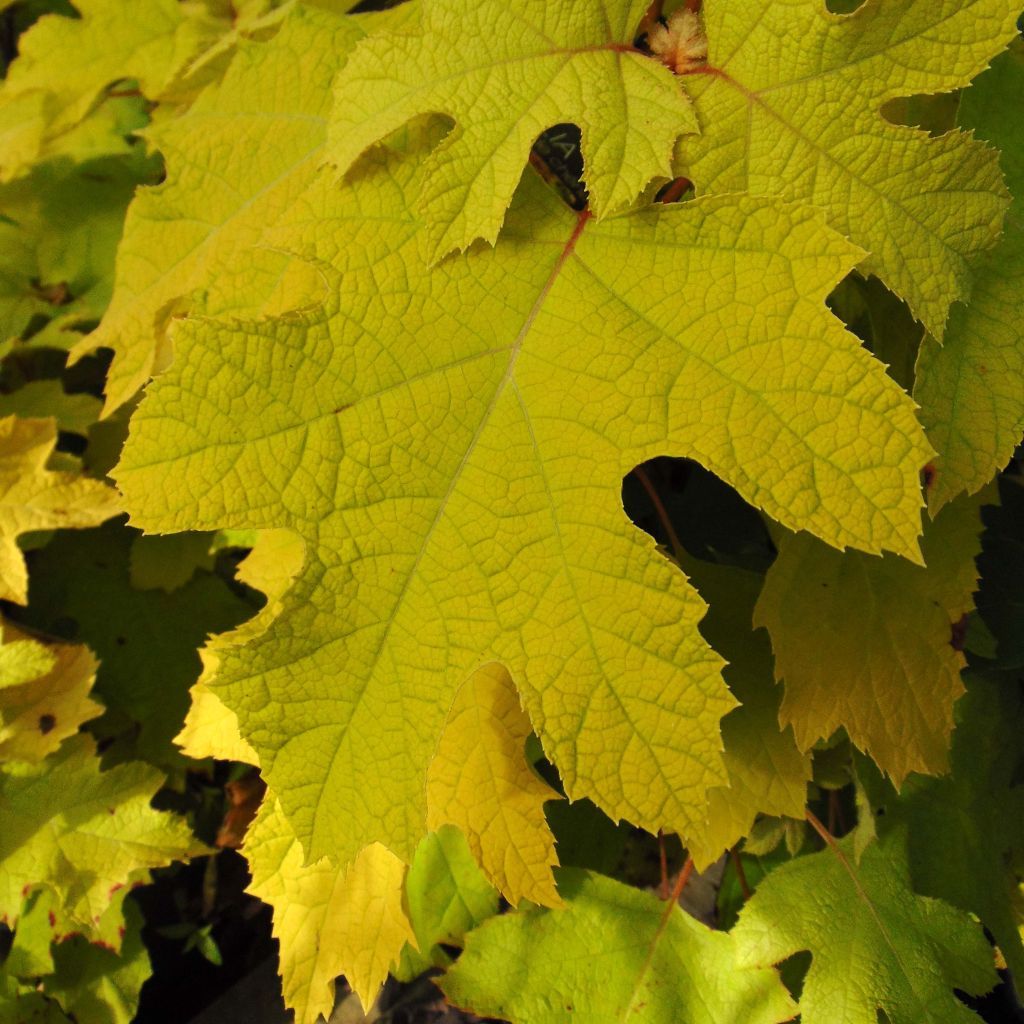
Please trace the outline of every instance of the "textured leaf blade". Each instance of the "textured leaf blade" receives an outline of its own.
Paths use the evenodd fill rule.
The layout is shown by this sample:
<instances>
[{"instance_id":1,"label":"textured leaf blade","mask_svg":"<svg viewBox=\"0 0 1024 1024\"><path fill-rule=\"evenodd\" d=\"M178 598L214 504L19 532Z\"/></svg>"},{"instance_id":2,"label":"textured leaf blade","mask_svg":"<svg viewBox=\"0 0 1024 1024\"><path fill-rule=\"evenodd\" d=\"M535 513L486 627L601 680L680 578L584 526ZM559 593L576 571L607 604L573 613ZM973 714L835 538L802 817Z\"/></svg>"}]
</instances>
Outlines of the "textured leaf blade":
<instances>
[{"instance_id":1,"label":"textured leaf blade","mask_svg":"<svg viewBox=\"0 0 1024 1024\"><path fill-rule=\"evenodd\" d=\"M468 935L465 951L441 984L453 1004L518 1024L557 1024L581 1019L601 1024L630 1020L642 1024L669 1024L683 1020L691 1024L772 1024L793 1018L794 1006L774 971L740 968L732 935L710 930L677 907L607 878L565 868L558 875L566 908L523 911L495 918Z\"/></svg>"},{"instance_id":2,"label":"textured leaf blade","mask_svg":"<svg viewBox=\"0 0 1024 1024\"><path fill-rule=\"evenodd\" d=\"M672 144L681 133L697 131L692 108L669 70L632 48L633 38L647 5L638 0L615 4L606 0L571 0L557 4L534 0L517 3L426 0L421 6L421 25L362 43L337 81L328 155L344 173L369 146L424 113L449 113L457 124L423 168L418 208L425 219L431 254L437 259L482 237L494 243L535 139L546 129L565 121L575 121L582 129L582 149L591 206L599 217L631 203L653 176L668 174Z\"/></svg>"},{"instance_id":3,"label":"textured leaf blade","mask_svg":"<svg viewBox=\"0 0 1024 1024\"><path fill-rule=\"evenodd\" d=\"M195 318L177 328L175 365L149 389L117 475L137 522L153 530L289 527L307 537L307 564L273 628L241 652L225 653L217 693L236 713L309 855L347 858L377 840L409 859L425 828L424 773L456 686L482 663L504 663L572 798L588 794L613 817L681 831L704 817L706 788L723 782L717 722L733 704L719 676L719 662L695 631L704 604L622 517L616 494L632 466L666 450L692 454L780 520L827 535L830 542L916 553L920 500L918 470L929 454L909 400L824 310L821 299L859 255L811 213L763 199L717 198L595 223L571 218L533 178L527 180L498 250L478 249L428 273L422 263L423 237L404 197L417 159L385 151L374 156L344 191L326 176L279 226L278 243L316 265L324 276L315 294L293 296L293 315L252 322ZM675 288L695 274L716 286L680 305ZM357 809L343 829L324 809L337 801ZM272 376L274 393L253 393L251 374ZM366 745L389 752L382 761L366 762ZM614 772L605 757L610 743L622 753ZM339 600L354 614L339 622Z\"/></svg>"},{"instance_id":4,"label":"textured leaf blade","mask_svg":"<svg viewBox=\"0 0 1024 1024\"><path fill-rule=\"evenodd\" d=\"M916 317L941 339L950 303L970 295L970 261L996 241L1007 203L995 152L959 132L929 139L925 133L887 123L878 111L887 100L906 95L947 91L967 84L1016 35L1017 0L904 0L900 3L865 3L847 17L830 14L819 0L764 4L711 0L703 6L709 46L708 67L686 79L702 125L702 134L683 141L684 162L699 191L748 191L808 200L826 210L830 223L870 253L861 265L907 300Z\"/></svg>"}]
</instances>

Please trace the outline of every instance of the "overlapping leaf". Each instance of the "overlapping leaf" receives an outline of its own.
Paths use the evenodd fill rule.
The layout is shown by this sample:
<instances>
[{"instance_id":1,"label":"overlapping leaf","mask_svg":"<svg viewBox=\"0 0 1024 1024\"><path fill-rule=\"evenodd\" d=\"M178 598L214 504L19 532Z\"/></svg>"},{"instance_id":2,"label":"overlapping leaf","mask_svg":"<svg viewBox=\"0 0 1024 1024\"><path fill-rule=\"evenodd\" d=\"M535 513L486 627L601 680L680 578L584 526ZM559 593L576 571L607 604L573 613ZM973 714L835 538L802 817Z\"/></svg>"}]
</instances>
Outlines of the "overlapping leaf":
<instances>
[{"instance_id":1,"label":"overlapping leaf","mask_svg":"<svg viewBox=\"0 0 1024 1024\"><path fill-rule=\"evenodd\" d=\"M804 750L841 727L898 785L910 771L937 773L946 770L954 702L964 692L960 674L965 658L953 645L953 628L972 607L977 575L974 559L980 548L980 505L985 496L960 499L926 527L922 544L926 567L888 556L873 557L857 552L840 553L805 535L785 539L769 573L754 613L754 622L769 629L776 660L776 675L786 685L779 721L792 725L799 747Z\"/></svg>"},{"instance_id":2,"label":"overlapping leaf","mask_svg":"<svg viewBox=\"0 0 1024 1024\"><path fill-rule=\"evenodd\" d=\"M514 907L524 898L541 905L551 906L559 903L551 870L557 862L553 837L545 819L544 802L559 797L532 770L526 761L524 748L531 726L520 706L514 682L502 665L489 665L477 670L459 687L428 773L427 824L432 830L449 823L458 826L467 837L471 849L490 880Z\"/></svg>"},{"instance_id":3,"label":"overlapping leaf","mask_svg":"<svg viewBox=\"0 0 1024 1024\"><path fill-rule=\"evenodd\" d=\"M499 916L468 935L465 952L441 983L453 1004L518 1024L558 1024L578 1020L603 1024L628 1020L643 1024L772 1024L792 1019L794 1006L775 972L742 967L732 935L711 930L675 906L613 880L575 870L561 870L559 888L567 907L559 910L533 910Z\"/></svg>"},{"instance_id":4,"label":"overlapping leaf","mask_svg":"<svg viewBox=\"0 0 1024 1024\"><path fill-rule=\"evenodd\" d=\"M482 237L494 243L535 139L546 129L563 121L575 121L582 129L582 152L591 206L598 218L630 203L653 177L668 174L671 148L679 134L697 130L691 106L666 68L633 48L633 40L647 5L645 0L569 0L556 4L535 0L510 5L499 0L423 0L420 24L363 42L337 81L328 154L344 173L368 147L420 114L449 113L457 125L421 170L421 192L416 206L425 221L430 255L437 259Z\"/></svg>"},{"instance_id":5,"label":"overlapping leaf","mask_svg":"<svg viewBox=\"0 0 1024 1024\"><path fill-rule=\"evenodd\" d=\"M954 989L978 996L996 983L991 950L980 927L963 913L937 900L917 896L910 887L902 835L894 833L884 844L872 843L854 864L851 838L832 848L794 860L768 874L743 910L734 931L740 965L769 966L807 949L813 957L800 998L801 1020L807 1024L876 1024L880 1010L892 1024L978 1024L979 1018L955 998Z\"/></svg>"},{"instance_id":6,"label":"overlapping leaf","mask_svg":"<svg viewBox=\"0 0 1024 1024\"><path fill-rule=\"evenodd\" d=\"M832 15L820 0L779 3L708 0L702 6L709 46L707 66L685 78L698 112L702 134L683 140L684 161L700 192L748 191L808 200L827 211L829 222L870 253L861 264L906 299L917 317L940 339L951 302L970 295L970 261L996 241L1007 204L995 152L960 132L930 139L925 133L887 123L879 111L887 100L912 94L947 91L967 84L1015 36L1018 0L901 0L897 3L866 2L850 15Z\"/></svg>"},{"instance_id":7,"label":"overlapping leaf","mask_svg":"<svg viewBox=\"0 0 1024 1024\"><path fill-rule=\"evenodd\" d=\"M1006 219L1004 238L978 267L970 304L955 306L941 348L933 338L925 338L918 363L914 396L921 406L921 419L938 454L928 497L933 513L962 491L977 492L1007 461L1024 433L1024 329L1020 315L1024 304L1024 130L1017 115L1024 104L1024 43L1018 42L963 94L959 122L1000 147L1002 166L1015 201Z\"/></svg>"},{"instance_id":8,"label":"overlapping leaf","mask_svg":"<svg viewBox=\"0 0 1024 1024\"><path fill-rule=\"evenodd\" d=\"M423 146L413 157L380 151L340 191L327 174L277 227L277 246L298 252L321 272L314 294L294 294L294 314L258 321L191 319L175 331L176 359L141 405L118 475L136 522L151 530L289 527L307 538L307 564L273 628L241 652L224 652L217 692L234 709L309 857L349 858L376 840L408 859L424 831L424 774L456 688L474 669L492 660L505 664L571 796L590 795L613 816L683 830L704 817L706 789L723 782L717 721L733 704L719 677L719 661L695 632L704 604L622 517L617 495L624 472L663 450L691 454L777 518L842 543L915 555L920 501L917 472L929 453L907 398L824 310L821 298L859 255L811 212L760 199L716 197L671 210L650 208L600 224L574 218L531 176L512 211L504 245L423 269L423 236L405 198ZM326 810L339 803L351 809L343 824ZM254 390L252 379L274 379L274 390Z\"/></svg>"}]
</instances>

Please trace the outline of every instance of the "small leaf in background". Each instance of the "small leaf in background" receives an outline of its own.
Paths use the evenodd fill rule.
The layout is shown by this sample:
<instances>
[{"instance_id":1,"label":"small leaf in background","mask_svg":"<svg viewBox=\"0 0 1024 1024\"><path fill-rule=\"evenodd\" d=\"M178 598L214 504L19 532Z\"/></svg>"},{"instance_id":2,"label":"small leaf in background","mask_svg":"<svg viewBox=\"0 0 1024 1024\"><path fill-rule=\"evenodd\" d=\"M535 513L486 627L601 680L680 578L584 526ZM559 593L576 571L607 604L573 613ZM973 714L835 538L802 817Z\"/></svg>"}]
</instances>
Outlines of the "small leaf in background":
<instances>
[{"instance_id":1,"label":"small leaf in background","mask_svg":"<svg viewBox=\"0 0 1024 1024\"><path fill-rule=\"evenodd\" d=\"M103 707L89 696L96 676L97 661L85 645L43 643L0 618L0 763L14 761L38 762L57 750L63 741L76 733L83 723L103 713Z\"/></svg>"},{"instance_id":2,"label":"small leaf in background","mask_svg":"<svg viewBox=\"0 0 1024 1024\"><path fill-rule=\"evenodd\" d=\"M121 512L121 498L114 489L98 481L73 473L47 470L46 463L53 453L57 438L56 423L51 419L20 420L13 415L0 419L0 599L26 604L28 579L23 556L16 541L20 535L33 531L94 526Z\"/></svg>"}]
</instances>

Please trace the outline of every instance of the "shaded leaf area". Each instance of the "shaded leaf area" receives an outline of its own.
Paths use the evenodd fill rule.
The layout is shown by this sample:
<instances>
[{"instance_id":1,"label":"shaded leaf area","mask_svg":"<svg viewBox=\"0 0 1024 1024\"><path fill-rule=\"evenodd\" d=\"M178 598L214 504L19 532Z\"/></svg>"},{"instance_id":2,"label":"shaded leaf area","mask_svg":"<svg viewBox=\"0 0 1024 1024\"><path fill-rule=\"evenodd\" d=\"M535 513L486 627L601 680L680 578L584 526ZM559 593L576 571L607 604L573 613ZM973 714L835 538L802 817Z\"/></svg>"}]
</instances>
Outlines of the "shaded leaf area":
<instances>
[{"instance_id":1,"label":"shaded leaf area","mask_svg":"<svg viewBox=\"0 0 1024 1024\"><path fill-rule=\"evenodd\" d=\"M138 533L117 523L96 530L58 533L46 547L31 553L32 567L29 607L21 612L18 620L50 635L87 644L100 661L93 695L103 702L107 713L90 727L98 737L113 741L107 759L122 760L135 756L161 766L180 765L180 755L170 742L181 728L189 705L188 690L201 671L198 651L210 633L232 629L256 611L255 601L213 573L199 569L189 582L170 593L158 589L138 590L130 584L130 554Z\"/></svg>"},{"instance_id":2,"label":"shaded leaf area","mask_svg":"<svg viewBox=\"0 0 1024 1024\"><path fill-rule=\"evenodd\" d=\"M985 509L983 515L986 528L982 536L982 551L977 562L982 578L977 600L978 611L996 640L995 658L997 667L1009 671L1024 670L1024 630L1020 627L1024 619L1024 479L1017 473L1004 475L999 482L999 505Z\"/></svg>"},{"instance_id":3,"label":"shaded leaf area","mask_svg":"<svg viewBox=\"0 0 1024 1024\"><path fill-rule=\"evenodd\" d=\"M1024 978L1024 954L1014 902L1019 884L1012 853L1024 849L1024 787L1019 785L1021 762L1019 738L1024 727L1024 706L1019 686L1011 677L967 673L967 692L958 704L949 775L935 780L915 775L906 780L899 793L883 781L869 762L861 760L858 771L879 836L895 831L906 831L910 876L915 891L923 895L940 898L977 916L995 939L1016 978Z\"/></svg>"}]
</instances>

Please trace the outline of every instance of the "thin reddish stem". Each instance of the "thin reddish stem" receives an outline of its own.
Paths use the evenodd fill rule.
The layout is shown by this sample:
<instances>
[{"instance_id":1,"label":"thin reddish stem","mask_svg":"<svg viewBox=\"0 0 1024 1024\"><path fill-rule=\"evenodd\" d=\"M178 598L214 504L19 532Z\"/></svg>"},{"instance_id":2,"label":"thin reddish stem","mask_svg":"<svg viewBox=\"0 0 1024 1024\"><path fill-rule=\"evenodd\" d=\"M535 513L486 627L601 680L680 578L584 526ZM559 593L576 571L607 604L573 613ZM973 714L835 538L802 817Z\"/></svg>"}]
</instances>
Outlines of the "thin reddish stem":
<instances>
[{"instance_id":1,"label":"thin reddish stem","mask_svg":"<svg viewBox=\"0 0 1024 1024\"><path fill-rule=\"evenodd\" d=\"M730 858L734 868L744 901L748 900L751 896L751 891L745 873L740 855L736 847L730 849Z\"/></svg>"},{"instance_id":2,"label":"thin reddish stem","mask_svg":"<svg viewBox=\"0 0 1024 1024\"><path fill-rule=\"evenodd\" d=\"M688 179L684 177L679 177L670 182L666 187L660 198L661 203L666 204L678 201L685 192L692 186L692 182Z\"/></svg>"},{"instance_id":3,"label":"thin reddish stem","mask_svg":"<svg viewBox=\"0 0 1024 1024\"><path fill-rule=\"evenodd\" d=\"M679 899L692 873L694 866L692 858L688 856L686 861L678 876L675 884L669 898L669 910Z\"/></svg>"},{"instance_id":4,"label":"thin reddish stem","mask_svg":"<svg viewBox=\"0 0 1024 1024\"><path fill-rule=\"evenodd\" d=\"M805 818L830 848L845 862L845 858L839 849L836 840L834 836L809 808L805 810Z\"/></svg>"},{"instance_id":5,"label":"thin reddish stem","mask_svg":"<svg viewBox=\"0 0 1024 1024\"><path fill-rule=\"evenodd\" d=\"M636 466L633 471L650 497L660 521L669 539L676 560L681 561L684 554L684 549L679 540L660 496L650 480L646 472L642 466Z\"/></svg>"},{"instance_id":6,"label":"thin reddish stem","mask_svg":"<svg viewBox=\"0 0 1024 1024\"><path fill-rule=\"evenodd\" d=\"M659 829L657 837L658 838L660 869L660 880L659 895L662 900L667 899L669 894L669 882L667 856L663 830Z\"/></svg>"}]
</instances>

